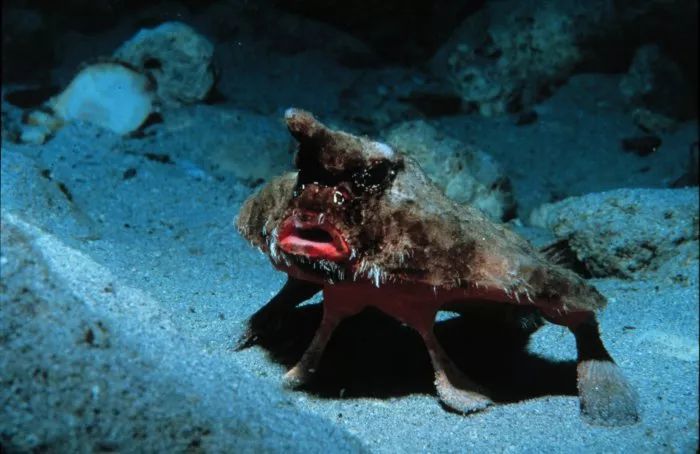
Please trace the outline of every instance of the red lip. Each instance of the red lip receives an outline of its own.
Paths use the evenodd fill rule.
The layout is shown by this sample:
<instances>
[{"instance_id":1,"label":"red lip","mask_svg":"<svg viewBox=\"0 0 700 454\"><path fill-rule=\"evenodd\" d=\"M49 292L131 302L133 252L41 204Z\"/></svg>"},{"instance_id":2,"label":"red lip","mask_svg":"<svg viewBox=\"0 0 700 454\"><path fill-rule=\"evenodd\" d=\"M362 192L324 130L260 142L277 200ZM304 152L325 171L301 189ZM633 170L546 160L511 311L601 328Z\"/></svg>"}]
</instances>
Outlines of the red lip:
<instances>
[{"instance_id":1,"label":"red lip","mask_svg":"<svg viewBox=\"0 0 700 454\"><path fill-rule=\"evenodd\" d=\"M326 222L308 221L303 221L292 215L283 222L278 237L279 248L288 254L299 255L314 259L323 259L336 262L348 259L350 255L350 248L340 232L333 226ZM319 214L305 213L307 218L318 219Z\"/></svg>"}]
</instances>

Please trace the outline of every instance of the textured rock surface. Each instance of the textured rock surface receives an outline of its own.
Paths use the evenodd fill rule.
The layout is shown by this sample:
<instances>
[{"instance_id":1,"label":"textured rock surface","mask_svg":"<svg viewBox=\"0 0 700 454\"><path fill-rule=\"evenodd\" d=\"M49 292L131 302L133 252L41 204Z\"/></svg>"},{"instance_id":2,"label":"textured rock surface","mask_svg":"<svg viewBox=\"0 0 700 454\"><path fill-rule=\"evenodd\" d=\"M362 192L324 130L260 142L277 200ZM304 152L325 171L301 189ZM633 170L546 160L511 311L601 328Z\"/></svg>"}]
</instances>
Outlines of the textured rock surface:
<instances>
[{"instance_id":1,"label":"textured rock surface","mask_svg":"<svg viewBox=\"0 0 700 454\"><path fill-rule=\"evenodd\" d=\"M175 451L216 452L231 450L240 452L301 451L302 443L350 453L362 450L360 443L327 422L294 409L291 402L221 356L209 354L189 344L155 299L146 293L127 284L87 256L12 214L2 213L2 292L0 308L0 446L11 451L56 450L75 452L130 450L136 445L153 452Z\"/></svg>"},{"instance_id":2,"label":"textured rock surface","mask_svg":"<svg viewBox=\"0 0 700 454\"><path fill-rule=\"evenodd\" d=\"M625 70L638 48L652 42L663 49L665 62L673 61L672 65L656 65L655 73L667 80L670 73L675 78L679 69L688 82L670 85L677 91L672 94L672 106L677 98L695 99L697 90L697 3L691 0L647 1L625 0L597 0L585 3L566 0L550 2L506 0L486 3L482 9L467 18L433 59L434 70L450 79L465 101L484 115L491 115L528 108L554 89L574 72L621 72ZM659 108L636 113L639 123L655 123L649 112L659 115ZM656 85L655 92L669 88Z\"/></svg>"},{"instance_id":3,"label":"textured rock surface","mask_svg":"<svg viewBox=\"0 0 700 454\"><path fill-rule=\"evenodd\" d=\"M488 3L485 8L467 19L449 42L436 57L436 66L446 65L447 74L466 102L474 105L483 116L495 115L529 106L554 85L566 79L583 57L580 41L591 33L593 23L603 27L611 15L610 2L601 0L583 5L573 1L549 2L511 0Z\"/></svg>"},{"instance_id":4,"label":"textured rock surface","mask_svg":"<svg viewBox=\"0 0 700 454\"><path fill-rule=\"evenodd\" d=\"M87 121L118 134L131 133L140 127L153 110L153 98L148 77L119 63L100 63L86 67L80 71L64 91L47 103L61 121ZM40 120L38 124L45 124Z\"/></svg>"},{"instance_id":5,"label":"textured rock surface","mask_svg":"<svg viewBox=\"0 0 700 454\"><path fill-rule=\"evenodd\" d=\"M207 95L214 83L214 75L212 66L213 46L208 40L183 22L167 22L152 29L143 29L114 52L113 57L132 65L153 77L157 84L156 92L161 102L167 106L175 106L193 103L201 100Z\"/></svg>"},{"instance_id":6,"label":"textured rock surface","mask_svg":"<svg viewBox=\"0 0 700 454\"><path fill-rule=\"evenodd\" d=\"M424 121L418 120L403 123L391 129L387 134L387 142L416 159L429 177L453 200L470 204L480 209L494 219L502 219L512 217L516 208L509 179L504 175L498 163L488 154L440 132Z\"/></svg>"},{"instance_id":7,"label":"textured rock surface","mask_svg":"<svg viewBox=\"0 0 700 454\"><path fill-rule=\"evenodd\" d=\"M698 193L696 188L688 189L624 189L570 198L558 203L543 205L532 213L530 221L533 225L551 229L560 240L566 240L579 259L594 276L603 277L643 278L646 273L658 271L663 274L666 270L686 268L698 258ZM663 277L679 279L677 275Z\"/></svg>"}]
</instances>

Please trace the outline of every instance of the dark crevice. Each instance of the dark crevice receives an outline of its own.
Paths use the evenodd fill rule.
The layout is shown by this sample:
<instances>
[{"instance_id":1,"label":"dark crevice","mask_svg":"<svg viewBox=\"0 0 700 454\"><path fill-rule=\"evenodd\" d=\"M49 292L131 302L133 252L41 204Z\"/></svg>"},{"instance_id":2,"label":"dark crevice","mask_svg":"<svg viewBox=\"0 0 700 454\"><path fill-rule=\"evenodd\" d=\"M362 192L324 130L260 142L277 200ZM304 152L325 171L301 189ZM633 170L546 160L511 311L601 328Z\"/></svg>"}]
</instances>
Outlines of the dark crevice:
<instances>
[{"instance_id":1,"label":"dark crevice","mask_svg":"<svg viewBox=\"0 0 700 454\"><path fill-rule=\"evenodd\" d=\"M4 98L7 102L17 107L25 109L38 107L60 91L59 87L55 86L41 86L41 87L22 89L12 91L6 94Z\"/></svg>"}]
</instances>

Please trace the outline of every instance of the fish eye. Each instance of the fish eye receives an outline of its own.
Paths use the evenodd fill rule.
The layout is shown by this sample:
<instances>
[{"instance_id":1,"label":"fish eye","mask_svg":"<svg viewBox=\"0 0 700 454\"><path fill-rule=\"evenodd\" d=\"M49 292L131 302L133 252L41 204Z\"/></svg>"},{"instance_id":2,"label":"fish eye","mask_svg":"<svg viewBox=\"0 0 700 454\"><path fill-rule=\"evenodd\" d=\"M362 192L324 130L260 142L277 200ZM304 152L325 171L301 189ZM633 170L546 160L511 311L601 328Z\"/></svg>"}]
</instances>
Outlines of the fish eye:
<instances>
[{"instance_id":1,"label":"fish eye","mask_svg":"<svg viewBox=\"0 0 700 454\"><path fill-rule=\"evenodd\" d=\"M353 173L351 178L354 187L360 191L373 192L379 191L385 183L390 175L391 168L389 163L387 161L383 161L376 164L358 170Z\"/></svg>"},{"instance_id":2,"label":"fish eye","mask_svg":"<svg viewBox=\"0 0 700 454\"><path fill-rule=\"evenodd\" d=\"M339 206L342 205L352 198L351 197L350 193L345 189L341 187L336 187L333 193L332 200L334 204Z\"/></svg>"}]
</instances>

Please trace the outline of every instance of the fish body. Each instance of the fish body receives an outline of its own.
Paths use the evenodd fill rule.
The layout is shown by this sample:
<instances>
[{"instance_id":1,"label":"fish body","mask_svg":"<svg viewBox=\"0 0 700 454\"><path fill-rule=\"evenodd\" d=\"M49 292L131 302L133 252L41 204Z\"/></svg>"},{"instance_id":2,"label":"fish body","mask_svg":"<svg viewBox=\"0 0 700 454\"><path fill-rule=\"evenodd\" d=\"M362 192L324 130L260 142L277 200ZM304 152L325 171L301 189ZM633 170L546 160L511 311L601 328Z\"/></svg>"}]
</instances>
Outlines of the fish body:
<instances>
[{"instance_id":1,"label":"fish body","mask_svg":"<svg viewBox=\"0 0 700 454\"><path fill-rule=\"evenodd\" d=\"M413 159L383 143L328 128L306 111L291 108L284 114L288 129L299 144L295 159L296 170L275 178L244 203L235 222L240 233L269 257L275 267L288 275L288 281L277 296L252 317L242 345L253 345L258 331L319 291L323 291L323 317L314 339L300 360L284 377L289 386L300 386L310 378L334 329L344 319L372 306L416 330L424 341L434 368L438 396L448 407L469 414L491 405L486 388L471 381L453 364L432 333L438 310L457 310L474 302L508 303L536 308L547 320L568 327L576 337L578 350L578 383L582 414L592 423L618 426L639 420L636 395L600 341L595 311L605 306L606 299L582 278L532 248L528 242L502 225L492 222L476 208L451 201L432 183Z\"/></svg>"}]
</instances>

